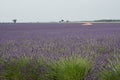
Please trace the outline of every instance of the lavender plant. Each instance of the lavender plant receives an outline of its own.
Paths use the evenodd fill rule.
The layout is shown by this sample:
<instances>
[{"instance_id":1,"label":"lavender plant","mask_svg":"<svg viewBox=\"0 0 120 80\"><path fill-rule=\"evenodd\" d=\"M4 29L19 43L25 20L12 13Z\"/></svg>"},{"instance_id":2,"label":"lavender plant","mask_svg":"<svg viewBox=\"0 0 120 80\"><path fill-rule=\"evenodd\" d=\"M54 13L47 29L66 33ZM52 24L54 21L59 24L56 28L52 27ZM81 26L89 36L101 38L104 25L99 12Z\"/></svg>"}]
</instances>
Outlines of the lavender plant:
<instances>
[{"instance_id":1,"label":"lavender plant","mask_svg":"<svg viewBox=\"0 0 120 80\"><path fill-rule=\"evenodd\" d=\"M64 24L50 23L34 23L21 23L13 24L1 23L0 26L0 79L5 80L11 80L9 79L16 80L14 79L20 80L18 79L27 80L47 80L55 78L60 79L73 79L73 78L77 79L81 76L85 76L87 80L98 80L96 73L102 72L103 67L105 70L107 65L108 66L107 58L109 59L114 56L110 54L112 54L117 55L120 51L120 24L118 23L94 23L93 25L89 26L85 26L80 23L68 23ZM92 67L91 73L89 73L89 69L87 69L81 68L80 64L81 64L85 67L88 60L91 60L93 62ZM70 56L75 57L75 55L79 55L83 58L77 59L71 59L69 60L65 58L72 57ZM73 74L73 72L77 72L78 73L75 73L80 75L75 78L75 74ZM113 66L112 65L110 69L115 70ZM113 62L117 62L118 61L113 61L115 58L111 61ZM80 69L83 74L79 73ZM42 58L44 60L38 60ZM82 77L78 79L83 79L83 77ZM109 67L107 69L109 72ZM108 74L106 71L104 73ZM83 57L86 57L85 60ZM56 73L56 71L58 72L60 73ZM89 65L88 66L87 68L89 68ZM51 61L51 63L48 62ZM87 61L86 58L88 59ZM55 74L50 74L53 73Z\"/></svg>"},{"instance_id":2,"label":"lavender plant","mask_svg":"<svg viewBox=\"0 0 120 80\"><path fill-rule=\"evenodd\" d=\"M112 53L112 58L110 58L108 68L103 70L99 75L99 79L102 80L119 80L120 78L120 56L118 53L117 55L113 54Z\"/></svg>"}]
</instances>

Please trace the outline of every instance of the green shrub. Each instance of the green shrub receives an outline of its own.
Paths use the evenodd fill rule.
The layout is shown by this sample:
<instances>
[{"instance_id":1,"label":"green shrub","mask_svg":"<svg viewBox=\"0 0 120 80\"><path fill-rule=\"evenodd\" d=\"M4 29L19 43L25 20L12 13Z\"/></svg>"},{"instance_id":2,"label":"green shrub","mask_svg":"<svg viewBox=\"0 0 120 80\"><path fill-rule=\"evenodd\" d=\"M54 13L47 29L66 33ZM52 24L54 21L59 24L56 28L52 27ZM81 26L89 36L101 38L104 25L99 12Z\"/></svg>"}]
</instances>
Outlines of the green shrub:
<instances>
[{"instance_id":1,"label":"green shrub","mask_svg":"<svg viewBox=\"0 0 120 80\"><path fill-rule=\"evenodd\" d=\"M85 79L85 78L88 74L92 67L92 65L90 61L86 58L77 57L79 58L70 57L72 58L65 59L61 59L61 60L57 62L52 64L50 63L48 66L49 70L48 71L48 75L47 75L49 79L50 80L81 80Z\"/></svg>"},{"instance_id":2,"label":"green shrub","mask_svg":"<svg viewBox=\"0 0 120 80\"><path fill-rule=\"evenodd\" d=\"M102 80L120 80L120 64L116 64L118 65L112 65L112 69L108 70L106 69L101 72L99 76L99 79Z\"/></svg>"},{"instance_id":3,"label":"green shrub","mask_svg":"<svg viewBox=\"0 0 120 80\"><path fill-rule=\"evenodd\" d=\"M21 57L23 58L16 59L12 58L7 61L7 63L4 59L2 60L1 58L0 63L3 66L2 71L0 77L1 80L81 80L85 79L85 78L88 74L92 67L92 65L90 61L86 58L76 57L72 57L64 59L62 58L61 60L54 62L54 61L49 63L49 62L45 64L43 62L41 58L41 60L39 59L31 58L33 59L26 57ZM40 69L43 68L45 69L45 71Z\"/></svg>"},{"instance_id":4,"label":"green shrub","mask_svg":"<svg viewBox=\"0 0 120 80\"><path fill-rule=\"evenodd\" d=\"M7 62L5 64L5 61L3 65L4 67L1 73L0 79L5 80L42 80L42 76L41 78L40 74L41 76L40 71L40 67L43 65L41 60L33 60L27 57L23 57L19 59L11 59Z\"/></svg>"}]
</instances>

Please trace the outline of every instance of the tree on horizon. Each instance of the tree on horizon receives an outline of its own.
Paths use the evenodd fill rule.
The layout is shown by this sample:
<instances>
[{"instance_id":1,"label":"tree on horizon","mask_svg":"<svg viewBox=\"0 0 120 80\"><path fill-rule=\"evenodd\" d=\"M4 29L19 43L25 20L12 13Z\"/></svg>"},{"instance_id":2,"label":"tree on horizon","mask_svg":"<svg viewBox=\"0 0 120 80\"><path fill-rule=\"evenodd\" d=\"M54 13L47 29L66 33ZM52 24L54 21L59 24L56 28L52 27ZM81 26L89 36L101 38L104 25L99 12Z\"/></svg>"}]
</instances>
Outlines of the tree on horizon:
<instances>
[{"instance_id":1,"label":"tree on horizon","mask_svg":"<svg viewBox=\"0 0 120 80\"><path fill-rule=\"evenodd\" d=\"M14 24L15 23L17 22L17 19L14 19L12 20Z\"/></svg>"}]
</instances>

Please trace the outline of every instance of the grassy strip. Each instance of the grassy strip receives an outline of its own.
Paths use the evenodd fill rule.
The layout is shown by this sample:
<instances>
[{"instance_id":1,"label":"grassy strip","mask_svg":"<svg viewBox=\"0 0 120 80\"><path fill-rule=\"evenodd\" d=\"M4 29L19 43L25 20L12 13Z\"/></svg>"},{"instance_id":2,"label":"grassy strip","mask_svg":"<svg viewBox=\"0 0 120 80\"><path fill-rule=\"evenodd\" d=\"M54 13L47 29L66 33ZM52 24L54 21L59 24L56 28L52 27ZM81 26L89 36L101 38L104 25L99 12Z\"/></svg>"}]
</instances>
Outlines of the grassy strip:
<instances>
[{"instance_id":1,"label":"grassy strip","mask_svg":"<svg viewBox=\"0 0 120 80\"><path fill-rule=\"evenodd\" d=\"M109 60L109 67L108 65L109 68L102 71L99 75L99 80L120 80L120 56L118 55L119 56L114 56L114 54L112 58L114 59Z\"/></svg>"},{"instance_id":2,"label":"grassy strip","mask_svg":"<svg viewBox=\"0 0 120 80\"><path fill-rule=\"evenodd\" d=\"M80 58L82 57L77 58L71 57L72 58L62 59L59 61L55 63L51 64L51 62L48 66L48 70L49 68L48 73L49 71L47 78L48 76L49 80L84 80L88 74L92 67L92 65L90 61L86 58Z\"/></svg>"},{"instance_id":3,"label":"grassy strip","mask_svg":"<svg viewBox=\"0 0 120 80\"><path fill-rule=\"evenodd\" d=\"M13 58L6 61L5 59L1 59L0 62L0 66L2 67L1 71L2 70L0 74L0 79L3 80L81 80L85 79L85 78L89 72L91 70L92 66L91 62L86 58L80 58L82 57L76 58L72 57L64 59L58 60L60 61L53 62L43 63L43 61L39 59L33 59L26 57L21 57L23 58L15 59Z\"/></svg>"},{"instance_id":4,"label":"grassy strip","mask_svg":"<svg viewBox=\"0 0 120 80\"><path fill-rule=\"evenodd\" d=\"M110 70L105 70L100 74L99 79L100 80L120 80L120 63L119 65L115 65L115 67L114 67Z\"/></svg>"},{"instance_id":5,"label":"grassy strip","mask_svg":"<svg viewBox=\"0 0 120 80\"><path fill-rule=\"evenodd\" d=\"M41 60L33 60L27 57L23 57L19 59L11 59L8 61L7 62L4 60L1 61L2 69L0 79L5 80L42 80L41 72L40 69L43 64Z\"/></svg>"}]
</instances>

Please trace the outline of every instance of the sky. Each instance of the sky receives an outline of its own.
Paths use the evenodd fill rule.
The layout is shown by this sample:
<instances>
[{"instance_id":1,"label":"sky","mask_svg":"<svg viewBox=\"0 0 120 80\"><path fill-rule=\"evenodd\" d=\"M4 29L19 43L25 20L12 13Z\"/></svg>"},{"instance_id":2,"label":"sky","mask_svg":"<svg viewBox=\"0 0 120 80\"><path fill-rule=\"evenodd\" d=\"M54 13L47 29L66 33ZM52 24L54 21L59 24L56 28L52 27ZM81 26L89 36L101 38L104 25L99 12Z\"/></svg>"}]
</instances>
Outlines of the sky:
<instances>
[{"instance_id":1,"label":"sky","mask_svg":"<svg viewBox=\"0 0 120 80\"><path fill-rule=\"evenodd\" d=\"M93 20L104 19L120 19L120 0L0 0L0 22L10 22L14 19L17 19L18 22L49 22L60 21L61 19L65 20L74 21Z\"/></svg>"}]
</instances>

